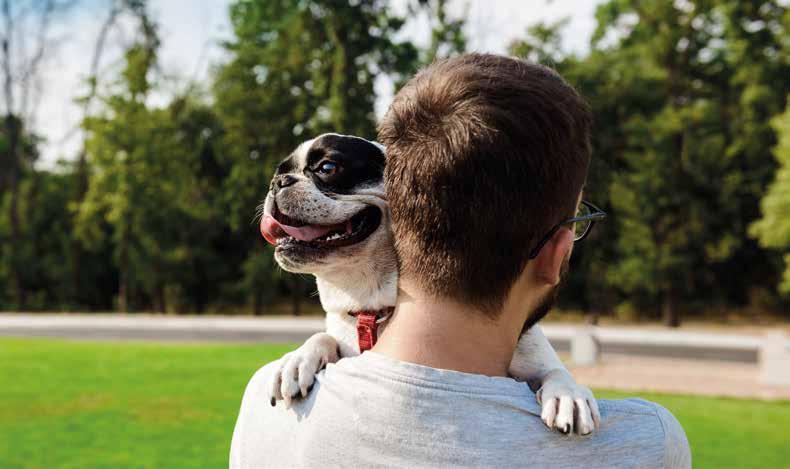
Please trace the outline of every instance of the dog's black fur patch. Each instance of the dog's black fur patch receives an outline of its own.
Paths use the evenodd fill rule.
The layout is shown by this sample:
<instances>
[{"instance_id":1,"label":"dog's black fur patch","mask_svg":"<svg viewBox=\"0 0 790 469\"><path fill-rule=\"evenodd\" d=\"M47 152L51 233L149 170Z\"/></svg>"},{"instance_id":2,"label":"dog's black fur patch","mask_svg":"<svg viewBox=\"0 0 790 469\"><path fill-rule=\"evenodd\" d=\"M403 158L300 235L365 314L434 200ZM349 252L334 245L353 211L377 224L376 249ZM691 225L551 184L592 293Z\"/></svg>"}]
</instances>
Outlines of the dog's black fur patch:
<instances>
[{"instance_id":1,"label":"dog's black fur patch","mask_svg":"<svg viewBox=\"0 0 790 469\"><path fill-rule=\"evenodd\" d=\"M383 151L373 143L361 138L331 134L327 134L316 139L307 151L307 156L304 168L292 168L293 162L284 168L293 171L300 169L313 180L316 186L324 193L348 194L353 193L354 189L369 184L375 184L382 181L385 162L385 156ZM317 172L318 167L325 161L330 161L339 165L340 169L335 175L322 175ZM284 163L293 158L287 158ZM281 172L278 166L278 174Z\"/></svg>"}]
</instances>

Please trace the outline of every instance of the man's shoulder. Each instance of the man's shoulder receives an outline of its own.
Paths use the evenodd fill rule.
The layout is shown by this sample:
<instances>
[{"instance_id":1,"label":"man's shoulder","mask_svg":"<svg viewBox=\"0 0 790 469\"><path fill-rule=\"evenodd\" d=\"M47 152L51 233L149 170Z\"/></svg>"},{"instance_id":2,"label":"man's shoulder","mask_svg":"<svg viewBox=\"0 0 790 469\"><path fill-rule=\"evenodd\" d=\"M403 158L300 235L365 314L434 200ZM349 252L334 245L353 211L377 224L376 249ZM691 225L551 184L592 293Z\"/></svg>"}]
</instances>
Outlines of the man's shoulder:
<instances>
[{"instance_id":1,"label":"man's shoulder","mask_svg":"<svg viewBox=\"0 0 790 469\"><path fill-rule=\"evenodd\" d=\"M647 431L658 431L672 435L683 430L678 421L672 413L664 407L654 402L639 398L626 398L617 400L599 399L598 402L603 419L607 419L614 423L622 421L631 420L637 421L645 425L642 427Z\"/></svg>"},{"instance_id":2,"label":"man's shoulder","mask_svg":"<svg viewBox=\"0 0 790 469\"><path fill-rule=\"evenodd\" d=\"M230 457L230 468L250 467L246 460L249 454L250 438L259 432L272 422L266 422L271 404L262 402L268 394L266 391L274 375L279 368L280 359L259 368L249 381L244 392L232 439Z\"/></svg>"},{"instance_id":3,"label":"man's shoulder","mask_svg":"<svg viewBox=\"0 0 790 469\"><path fill-rule=\"evenodd\" d=\"M630 398L614 399L598 399L600 410L615 415L629 415L658 418L661 410L669 412L659 404L641 398L631 397Z\"/></svg>"},{"instance_id":4,"label":"man's shoulder","mask_svg":"<svg viewBox=\"0 0 790 469\"><path fill-rule=\"evenodd\" d=\"M690 467L690 455L685 435L676 418L662 406L642 399L598 400L603 420L601 428L590 437L568 437L546 430L540 419L540 408L524 385L499 379L472 376L393 362L366 353L360 357L346 358L318 374L315 390L288 410L281 405L273 407L266 400L271 380L275 378L280 362L273 362L259 369L249 381L243 400L232 445L231 466L258 467L269 461L289 461L296 465L310 466L310 462L322 461L327 466L328 445L337 445L337 435L346 435L340 440L363 442L368 430L360 434L358 425L343 417L352 409L374 433L382 431L409 434L397 447L358 443L349 457L362 461L387 459L393 461L443 461L457 465L487 465L493 461L508 463L521 460L524 451L534 446L533 460L536 464L573 467L583 460L588 467ZM499 434L530 435L516 451L508 438L487 438L487 429ZM454 431L438 441L434 438L446 427ZM413 402L420 402L420 412L413 411ZM452 411L457 406L464 406L462 414Z\"/></svg>"},{"instance_id":5,"label":"man's shoulder","mask_svg":"<svg viewBox=\"0 0 790 469\"><path fill-rule=\"evenodd\" d=\"M253 390L264 391L273 378L275 374L279 369L280 363L282 359L278 359L267 364L258 369L250 379L247 385L247 392L246 393Z\"/></svg>"},{"instance_id":6,"label":"man's shoulder","mask_svg":"<svg viewBox=\"0 0 790 469\"><path fill-rule=\"evenodd\" d=\"M602 399L598 401L605 427L610 428L612 438L627 439L643 443L650 442L659 450L663 452L664 467L673 468L682 468L691 467L691 458L689 445L684 430L675 416L668 410L659 404L639 398L629 398L617 400L608 400Z\"/></svg>"}]
</instances>

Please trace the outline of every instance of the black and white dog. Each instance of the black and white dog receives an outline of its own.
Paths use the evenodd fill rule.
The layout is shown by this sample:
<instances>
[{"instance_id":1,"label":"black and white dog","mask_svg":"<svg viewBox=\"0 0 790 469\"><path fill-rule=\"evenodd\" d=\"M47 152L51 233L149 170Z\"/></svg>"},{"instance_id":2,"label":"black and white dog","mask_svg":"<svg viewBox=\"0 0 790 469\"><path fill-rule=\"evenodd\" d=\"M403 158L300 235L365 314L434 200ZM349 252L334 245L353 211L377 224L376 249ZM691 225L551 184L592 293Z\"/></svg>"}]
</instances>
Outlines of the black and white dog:
<instances>
[{"instance_id":1,"label":"black and white dog","mask_svg":"<svg viewBox=\"0 0 790 469\"><path fill-rule=\"evenodd\" d=\"M285 271L315 275L321 303L327 313L325 333L315 334L301 347L283 357L269 393L272 405L282 398L288 408L294 398L308 394L316 373L328 363L359 354L356 321L349 313L361 311L383 311L395 305L397 290L397 265L382 178L385 164L384 148L378 144L358 137L333 134L325 134L301 144L296 150L279 164L262 208L261 233L275 247L275 259ZM537 395L542 405L542 418L548 426L564 432L590 433L597 427L599 419L597 404L589 389L576 383L565 368L538 326L534 326L520 339L509 369L512 376L540 388Z\"/></svg>"}]
</instances>

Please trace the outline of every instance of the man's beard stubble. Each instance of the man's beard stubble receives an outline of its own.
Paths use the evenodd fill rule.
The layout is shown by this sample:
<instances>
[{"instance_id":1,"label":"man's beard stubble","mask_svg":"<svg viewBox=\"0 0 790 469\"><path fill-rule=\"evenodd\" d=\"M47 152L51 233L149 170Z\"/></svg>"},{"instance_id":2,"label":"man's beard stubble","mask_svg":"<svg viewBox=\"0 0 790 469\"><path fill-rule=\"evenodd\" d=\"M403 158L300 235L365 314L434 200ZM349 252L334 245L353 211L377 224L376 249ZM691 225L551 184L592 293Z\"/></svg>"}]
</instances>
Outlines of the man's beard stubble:
<instances>
[{"instance_id":1,"label":"man's beard stubble","mask_svg":"<svg viewBox=\"0 0 790 469\"><path fill-rule=\"evenodd\" d=\"M533 326L545 317L553 307L558 297L559 291L566 281L567 273L569 269L569 256L564 259L561 267L559 283L548 292L539 305L528 316L522 329L521 334L522 336Z\"/></svg>"}]
</instances>

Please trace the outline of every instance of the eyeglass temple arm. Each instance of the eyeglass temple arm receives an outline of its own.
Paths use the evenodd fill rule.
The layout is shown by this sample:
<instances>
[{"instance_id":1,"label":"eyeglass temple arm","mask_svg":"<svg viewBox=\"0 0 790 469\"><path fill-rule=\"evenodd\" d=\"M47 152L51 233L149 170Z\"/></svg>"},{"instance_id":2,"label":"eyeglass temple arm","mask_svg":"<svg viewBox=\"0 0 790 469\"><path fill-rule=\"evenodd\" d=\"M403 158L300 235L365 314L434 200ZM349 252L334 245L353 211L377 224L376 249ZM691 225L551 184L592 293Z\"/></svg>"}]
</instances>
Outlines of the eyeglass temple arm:
<instances>
[{"instance_id":1,"label":"eyeglass temple arm","mask_svg":"<svg viewBox=\"0 0 790 469\"><path fill-rule=\"evenodd\" d=\"M596 212L579 217L574 217L566 220L554 226L550 231L536 246L530 253L528 257L529 260L536 258L542 248L560 228L566 224L589 220L592 225L588 228L588 232L596 221L600 221L606 218L607 214L602 210L590 202L584 201L581 202Z\"/></svg>"}]
</instances>

